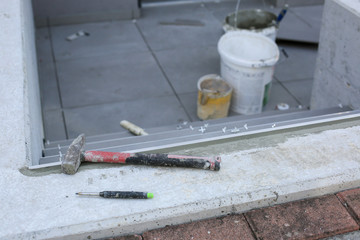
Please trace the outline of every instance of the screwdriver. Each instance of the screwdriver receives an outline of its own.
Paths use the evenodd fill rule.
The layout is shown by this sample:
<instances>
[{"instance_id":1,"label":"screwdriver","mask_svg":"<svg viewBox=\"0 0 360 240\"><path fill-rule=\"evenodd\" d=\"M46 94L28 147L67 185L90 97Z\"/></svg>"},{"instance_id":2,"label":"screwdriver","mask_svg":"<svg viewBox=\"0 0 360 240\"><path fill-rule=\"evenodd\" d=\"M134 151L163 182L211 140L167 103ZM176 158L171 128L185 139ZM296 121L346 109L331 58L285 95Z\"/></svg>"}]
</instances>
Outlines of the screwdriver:
<instances>
[{"instance_id":1,"label":"screwdriver","mask_svg":"<svg viewBox=\"0 0 360 240\"><path fill-rule=\"evenodd\" d=\"M76 193L76 195L85 196L99 196L105 198L111 198L130 199L152 199L154 195L153 194L153 193L142 192L126 191L104 191L102 192L97 193L91 192L80 192Z\"/></svg>"}]
</instances>

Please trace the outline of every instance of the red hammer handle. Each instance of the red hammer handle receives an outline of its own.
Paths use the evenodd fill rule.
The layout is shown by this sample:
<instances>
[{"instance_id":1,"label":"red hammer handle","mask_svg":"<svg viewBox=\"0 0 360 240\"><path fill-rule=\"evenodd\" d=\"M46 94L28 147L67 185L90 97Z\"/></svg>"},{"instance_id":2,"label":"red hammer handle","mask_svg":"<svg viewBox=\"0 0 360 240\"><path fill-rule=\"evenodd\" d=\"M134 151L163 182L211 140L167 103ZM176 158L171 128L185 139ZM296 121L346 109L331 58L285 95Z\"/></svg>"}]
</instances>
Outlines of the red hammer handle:
<instances>
[{"instance_id":1,"label":"red hammer handle","mask_svg":"<svg viewBox=\"0 0 360 240\"><path fill-rule=\"evenodd\" d=\"M143 165L157 166L178 167L198 168L202 169L218 171L220 169L221 157L202 157L184 156L178 155L156 154L125 153L113 152L91 151L87 151L84 155L84 161L93 162L120 163L126 164Z\"/></svg>"}]
</instances>

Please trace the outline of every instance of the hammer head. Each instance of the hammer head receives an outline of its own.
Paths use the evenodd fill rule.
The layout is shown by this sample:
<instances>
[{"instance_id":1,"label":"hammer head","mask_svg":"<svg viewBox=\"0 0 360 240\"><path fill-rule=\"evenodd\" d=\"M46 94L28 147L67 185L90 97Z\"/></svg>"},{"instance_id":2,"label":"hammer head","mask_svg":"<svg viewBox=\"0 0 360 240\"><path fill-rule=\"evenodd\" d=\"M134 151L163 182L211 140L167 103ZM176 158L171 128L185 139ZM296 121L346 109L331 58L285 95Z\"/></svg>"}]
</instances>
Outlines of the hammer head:
<instances>
[{"instance_id":1,"label":"hammer head","mask_svg":"<svg viewBox=\"0 0 360 240\"><path fill-rule=\"evenodd\" d=\"M64 173L72 175L76 173L80 165L84 144L85 146L85 136L86 135L82 134L75 139L73 141L69 147L67 151L67 152L62 160L61 166L62 170Z\"/></svg>"}]
</instances>

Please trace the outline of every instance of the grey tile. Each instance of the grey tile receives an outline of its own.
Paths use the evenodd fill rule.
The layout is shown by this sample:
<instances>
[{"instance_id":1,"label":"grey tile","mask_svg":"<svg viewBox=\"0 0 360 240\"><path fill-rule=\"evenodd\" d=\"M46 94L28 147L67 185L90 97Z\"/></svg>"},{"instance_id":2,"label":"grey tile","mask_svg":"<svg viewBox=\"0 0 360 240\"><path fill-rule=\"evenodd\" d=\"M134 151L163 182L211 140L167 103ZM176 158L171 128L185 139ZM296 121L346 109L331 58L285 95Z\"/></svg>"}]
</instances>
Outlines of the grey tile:
<instances>
[{"instance_id":1,"label":"grey tile","mask_svg":"<svg viewBox=\"0 0 360 240\"><path fill-rule=\"evenodd\" d=\"M304 21L311 25L311 28L314 29L314 33L316 30L317 34L317 40L318 38L321 26L322 18L324 7L323 5L314 5L312 6L292 7L291 10L293 13Z\"/></svg>"},{"instance_id":2,"label":"grey tile","mask_svg":"<svg viewBox=\"0 0 360 240\"><path fill-rule=\"evenodd\" d=\"M137 21L137 23L141 30L146 40L152 49L156 51L158 50L171 49L176 47L181 48L185 51L187 50L191 51L197 47L202 46L216 45L222 34L222 29L221 25L209 11L205 8L203 4L188 4L184 5L146 8L142 9L142 18ZM174 22L177 20L184 20L199 21L205 25L202 26L177 25L161 24Z\"/></svg>"},{"instance_id":3,"label":"grey tile","mask_svg":"<svg viewBox=\"0 0 360 240\"><path fill-rule=\"evenodd\" d=\"M174 127L180 121L185 120L189 121L183 109L175 96L168 96L166 97L150 98L146 99L142 98L137 100L107 104L90 106L80 108L66 109L64 110L69 137L76 137L79 133L84 133L87 135L93 135L123 131L125 130L118 124L122 120L127 120L145 129L155 127L170 125L174 124Z\"/></svg>"},{"instance_id":4,"label":"grey tile","mask_svg":"<svg viewBox=\"0 0 360 240\"><path fill-rule=\"evenodd\" d=\"M198 121L202 120L198 118L197 113L197 99L198 93L196 92L190 92L192 93L179 94L179 97L184 107L189 115L191 119L189 120L194 121Z\"/></svg>"},{"instance_id":5,"label":"grey tile","mask_svg":"<svg viewBox=\"0 0 360 240\"><path fill-rule=\"evenodd\" d=\"M66 139L66 134L65 127L62 114L62 109L57 109L59 110L54 110L44 111L44 124L45 138L48 140L53 141L58 140L62 140Z\"/></svg>"},{"instance_id":6,"label":"grey tile","mask_svg":"<svg viewBox=\"0 0 360 240\"><path fill-rule=\"evenodd\" d=\"M39 66L38 72L40 84L41 101L43 110L49 110L60 109L61 107L58 85L56 77L55 69L54 64L53 62L42 62Z\"/></svg>"},{"instance_id":7,"label":"grey tile","mask_svg":"<svg viewBox=\"0 0 360 240\"><path fill-rule=\"evenodd\" d=\"M56 61L67 59L73 59L92 56L101 56L116 53L122 53L143 52L148 50L146 45L136 27L132 21L115 21L111 22L92 23L72 25L53 27L51 28ZM72 41L67 41L66 37L79 31L82 30L89 33L91 36L84 36Z\"/></svg>"},{"instance_id":8,"label":"grey tile","mask_svg":"<svg viewBox=\"0 0 360 240\"><path fill-rule=\"evenodd\" d=\"M62 99L64 107L76 107L95 104L107 103L117 101L130 100L160 96L172 95L173 93L168 83L162 74L151 54L147 52L145 53L120 54L97 57L92 57L66 61L57 63Z\"/></svg>"},{"instance_id":9,"label":"grey tile","mask_svg":"<svg viewBox=\"0 0 360 240\"><path fill-rule=\"evenodd\" d=\"M299 104L294 97L289 94L285 88L280 84L273 80L272 86L270 91L270 95L268 103L263 108L263 112L270 111L272 111L276 109L277 104L281 103L285 103L289 105L290 108L297 108Z\"/></svg>"},{"instance_id":10,"label":"grey tile","mask_svg":"<svg viewBox=\"0 0 360 240\"><path fill-rule=\"evenodd\" d=\"M312 89L313 81L313 79L304 79L306 80L301 80L285 82L283 84L286 89L301 103L302 107L306 108L310 106L310 101Z\"/></svg>"},{"instance_id":11,"label":"grey tile","mask_svg":"<svg viewBox=\"0 0 360 240\"><path fill-rule=\"evenodd\" d=\"M57 81L56 76L56 72L53 60L50 38L48 28L41 28L36 30L36 43L37 55L38 73L40 85L41 97L41 101L43 110L57 109L61 108Z\"/></svg>"},{"instance_id":12,"label":"grey tile","mask_svg":"<svg viewBox=\"0 0 360 240\"><path fill-rule=\"evenodd\" d=\"M279 30L277 34L277 39L298 41L312 43L318 43L319 41L320 31L321 13L312 10L320 7L318 6L309 6L307 7L303 7L289 8L288 12L280 24ZM309 19L307 19L308 15L313 14L311 13L315 14Z\"/></svg>"},{"instance_id":13,"label":"grey tile","mask_svg":"<svg viewBox=\"0 0 360 240\"><path fill-rule=\"evenodd\" d=\"M52 54L51 41L49 31L50 30L46 27L42 28L37 28L36 31L36 51L38 62L39 63L50 61L54 60L53 59Z\"/></svg>"},{"instance_id":14,"label":"grey tile","mask_svg":"<svg viewBox=\"0 0 360 240\"><path fill-rule=\"evenodd\" d=\"M280 49L285 49L288 56L288 58L282 55L278 63L275 67L275 75L281 82L294 80L305 79L309 79L313 77L315 71L317 52L317 45L301 44L280 43L278 44Z\"/></svg>"},{"instance_id":15,"label":"grey tile","mask_svg":"<svg viewBox=\"0 0 360 240\"><path fill-rule=\"evenodd\" d=\"M189 49L178 48L170 50L166 50L155 52L156 55L161 65L174 88L176 93L180 94L185 93L189 93L197 91L197 83L200 77L209 74L220 74L220 57L217 50L217 46L208 46L210 47L205 47Z\"/></svg>"}]
</instances>

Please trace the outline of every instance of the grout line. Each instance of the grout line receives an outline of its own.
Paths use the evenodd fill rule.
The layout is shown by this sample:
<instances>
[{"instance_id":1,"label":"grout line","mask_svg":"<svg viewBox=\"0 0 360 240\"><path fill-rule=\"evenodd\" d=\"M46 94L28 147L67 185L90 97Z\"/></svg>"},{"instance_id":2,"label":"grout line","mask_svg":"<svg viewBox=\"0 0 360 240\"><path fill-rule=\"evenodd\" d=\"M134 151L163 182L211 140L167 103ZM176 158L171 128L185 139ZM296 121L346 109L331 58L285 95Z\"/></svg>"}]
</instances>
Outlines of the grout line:
<instances>
[{"instance_id":1,"label":"grout line","mask_svg":"<svg viewBox=\"0 0 360 240\"><path fill-rule=\"evenodd\" d=\"M62 95L61 95L59 79L57 65L55 57L55 55L53 43L53 39L51 31L50 21L48 17L47 20L47 26L49 37L51 49L52 59L54 66L56 80L58 96L59 96L59 100L62 116L63 123L64 125L65 135L66 139L69 139L69 135L68 135L65 117L63 109Z\"/></svg>"},{"instance_id":2,"label":"grout line","mask_svg":"<svg viewBox=\"0 0 360 240\"><path fill-rule=\"evenodd\" d=\"M294 98L298 105L302 105L302 103L291 93L279 79L275 76L272 77L277 81L278 85L279 84L284 88L286 92L287 92Z\"/></svg>"},{"instance_id":3,"label":"grout line","mask_svg":"<svg viewBox=\"0 0 360 240\"><path fill-rule=\"evenodd\" d=\"M294 11L290 8L289 7L289 11L293 14L301 21L307 25L308 27L313 28L313 26L307 21L300 16Z\"/></svg>"},{"instance_id":4,"label":"grout line","mask_svg":"<svg viewBox=\"0 0 360 240\"><path fill-rule=\"evenodd\" d=\"M164 77L171 88L175 96L186 114L191 123L193 120L188 112L185 107L180 98L176 92L175 89L167 75L161 65L159 61L145 37L137 23L136 21L134 24L145 43L150 52L159 68L161 71Z\"/></svg>"},{"instance_id":5,"label":"grout line","mask_svg":"<svg viewBox=\"0 0 360 240\"><path fill-rule=\"evenodd\" d=\"M356 216L356 213L354 211L347 203L345 199L342 199L339 195L338 197L338 193L341 193L339 192L334 194L335 196L343 206L350 215L354 220L357 224L359 227L360 225L360 218L359 220Z\"/></svg>"},{"instance_id":6,"label":"grout line","mask_svg":"<svg viewBox=\"0 0 360 240\"><path fill-rule=\"evenodd\" d=\"M243 216L251 232L253 237L254 237L255 240L258 240L258 237L257 237L255 232L251 226L248 219L244 213L242 213Z\"/></svg>"}]
</instances>

